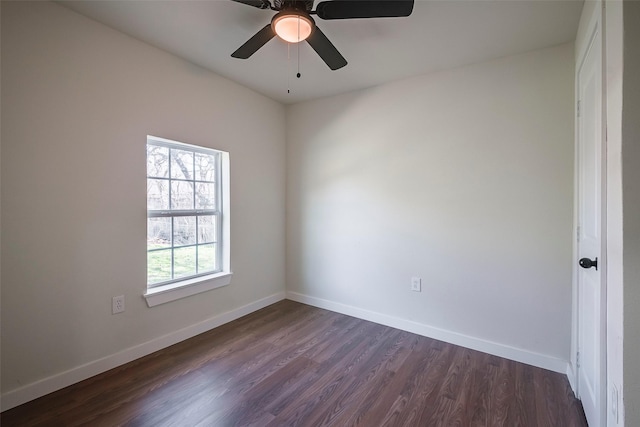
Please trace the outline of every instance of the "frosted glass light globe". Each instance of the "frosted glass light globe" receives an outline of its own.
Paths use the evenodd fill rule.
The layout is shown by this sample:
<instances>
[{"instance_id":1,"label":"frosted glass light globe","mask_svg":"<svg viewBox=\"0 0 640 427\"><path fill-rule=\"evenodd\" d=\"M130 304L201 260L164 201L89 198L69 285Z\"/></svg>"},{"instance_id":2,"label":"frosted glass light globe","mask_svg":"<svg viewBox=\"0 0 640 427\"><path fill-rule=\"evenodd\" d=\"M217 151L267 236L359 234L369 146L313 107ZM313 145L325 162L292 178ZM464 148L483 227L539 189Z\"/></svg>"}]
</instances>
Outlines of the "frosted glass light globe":
<instances>
[{"instance_id":1,"label":"frosted glass light globe","mask_svg":"<svg viewBox=\"0 0 640 427\"><path fill-rule=\"evenodd\" d=\"M272 27L277 35L284 40L290 43L297 43L308 38L312 31L313 27L313 22L306 16L293 12L288 14L284 14L280 16L275 17L272 23Z\"/></svg>"}]
</instances>

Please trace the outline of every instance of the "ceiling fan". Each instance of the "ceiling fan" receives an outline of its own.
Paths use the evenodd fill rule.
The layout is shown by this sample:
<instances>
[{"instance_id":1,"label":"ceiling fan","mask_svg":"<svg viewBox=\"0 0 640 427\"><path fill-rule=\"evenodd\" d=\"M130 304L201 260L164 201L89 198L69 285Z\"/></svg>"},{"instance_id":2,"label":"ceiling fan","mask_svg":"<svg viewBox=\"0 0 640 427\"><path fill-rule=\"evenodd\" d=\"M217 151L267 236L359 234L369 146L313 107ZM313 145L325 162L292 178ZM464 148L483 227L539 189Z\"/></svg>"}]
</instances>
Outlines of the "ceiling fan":
<instances>
[{"instance_id":1,"label":"ceiling fan","mask_svg":"<svg viewBox=\"0 0 640 427\"><path fill-rule=\"evenodd\" d=\"M296 43L306 40L331 70L336 70L345 66L347 62L331 42L317 26L310 15L315 15L324 20L364 18L405 17L412 13L414 0L341 0L325 1L318 3L316 10L312 10L314 0L274 0L273 6L269 0L233 0L233 1L262 9L268 9L279 12L272 18L271 23L265 26L239 48L230 55L235 58L247 59L274 37L277 35L287 42Z\"/></svg>"}]
</instances>

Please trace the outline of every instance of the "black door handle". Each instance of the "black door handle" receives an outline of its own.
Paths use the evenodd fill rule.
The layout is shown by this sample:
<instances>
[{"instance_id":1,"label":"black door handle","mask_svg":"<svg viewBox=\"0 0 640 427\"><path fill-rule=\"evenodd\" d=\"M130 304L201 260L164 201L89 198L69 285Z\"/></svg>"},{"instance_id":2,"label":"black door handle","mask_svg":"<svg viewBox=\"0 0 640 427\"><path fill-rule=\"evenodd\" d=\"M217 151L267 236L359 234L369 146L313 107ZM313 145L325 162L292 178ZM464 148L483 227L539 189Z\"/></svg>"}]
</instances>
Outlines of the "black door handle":
<instances>
[{"instance_id":1,"label":"black door handle","mask_svg":"<svg viewBox=\"0 0 640 427\"><path fill-rule=\"evenodd\" d=\"M581 258L579 261L579 265L583 268L588 269L594 266L597 271L598 267L598 259L596 256L595 260L592 260L588 258Z\"/></svg>"}]
</instances>

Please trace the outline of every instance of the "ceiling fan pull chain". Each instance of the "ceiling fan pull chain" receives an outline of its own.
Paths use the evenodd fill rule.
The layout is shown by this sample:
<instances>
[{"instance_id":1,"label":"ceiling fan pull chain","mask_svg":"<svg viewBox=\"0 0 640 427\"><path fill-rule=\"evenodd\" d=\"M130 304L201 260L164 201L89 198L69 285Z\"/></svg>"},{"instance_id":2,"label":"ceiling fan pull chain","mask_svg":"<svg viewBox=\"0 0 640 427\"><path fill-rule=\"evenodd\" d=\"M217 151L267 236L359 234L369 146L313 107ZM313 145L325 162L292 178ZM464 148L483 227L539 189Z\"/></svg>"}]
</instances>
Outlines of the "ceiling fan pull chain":
<instances>
[{"instance_id":1,"label":"ceiling fan pull chain","mask_svg":"<svg viewBox=\"0 0 640 427\"><path fill-rule=\"evenodd\" d=\"M298 42L297 45L297 72L296 77L299 78L301 77L300 68L300 44L302 43ZM300 41L300 16L298 16L298 40Z\"/></svg>"},{"instance_id":2,"label":"ceiling fan pull chain","mask_svg":"<svg viewBox=\"0 0 640 427\"><path fill-rule=\"evenodd\" d=\"M287 91L288 95L290 92L290 70L291 66L290 49L291 44L287 43Z\"/></svg>"}]
</instances>

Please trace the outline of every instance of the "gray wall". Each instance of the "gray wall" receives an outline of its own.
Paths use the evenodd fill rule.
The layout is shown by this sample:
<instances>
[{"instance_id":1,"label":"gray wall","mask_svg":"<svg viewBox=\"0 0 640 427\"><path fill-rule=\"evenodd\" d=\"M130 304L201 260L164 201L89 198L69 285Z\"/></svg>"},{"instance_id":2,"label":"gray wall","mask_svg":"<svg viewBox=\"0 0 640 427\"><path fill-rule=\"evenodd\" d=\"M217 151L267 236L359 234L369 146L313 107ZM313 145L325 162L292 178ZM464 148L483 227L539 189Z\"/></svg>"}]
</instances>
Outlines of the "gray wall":
<instances>
[{"instance_id":1,"label":"gray wall","mask_svg":"<svg viewBox=\"0 0 640 427\"><path fill-rule=\"evenodd\" d=\"M300 299L339 304L347 310L364 311L420 325L449 337L473 337L479 348L490 352L496 348L532 354L531 363L549 366L569 359L571 332L572 215L573 192L573 88L574 70L572 43L516 56L405 80L355 92L287 107L287 291ZM410 292L410 276L422 277L422 293Z\"/></svg>"},{"instance_id":2,"label":"gray wall","mask_svg":"<svg viewBox=\"0 0 640 427\"><path fill-rule=\"evenodd\" d=\"M624 53L622 127L622 168L624 244L623 248L624 270L624 385L625 407L625 426L640 426L640 330L640 166L640 11L640 1L625 1L623 5L624 15Z\"/></svg>"},{"instance_id":3,"label":"gray wall","mask_svg":"<svg viewBox=\"0 0 640 427\"><path fill-rule=\"evenodd\" d=\"M609 402L613 402L614 389L618 395L618 405L620 409L616 415L610 406L607 411L607 425L615 426L618 422L623 426L623 386L624 382L623 369L624 364L623 351L623 325L624 289L622 183L621 129L623 84L623 3L615 0L606 2L604 43L605 41L606 124L607 134L606 151L606 174L607 178L606 205L606 245L607 333L607 394Z\"/></svg>"},{"instance_id":4,"label":"gray wall","mask_svg":"<svg viewBox=\"0 0 640 427\"><path fill-rule=\"evenodd\" d=\"M2 292L2 394L145 343L274 294L284 295L285 113L282 105L167 53L147 45L50 2L2 2ZM231 159L231 240L233 278L230 286L148 309L142 296L146 288L146 216L145 147L147 134L228 151ZM126 313L111 316L111 297L121 294L126 296Z\"/></svg>"}]
</instances>

